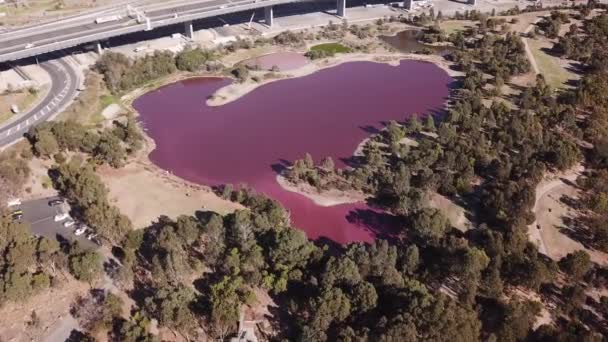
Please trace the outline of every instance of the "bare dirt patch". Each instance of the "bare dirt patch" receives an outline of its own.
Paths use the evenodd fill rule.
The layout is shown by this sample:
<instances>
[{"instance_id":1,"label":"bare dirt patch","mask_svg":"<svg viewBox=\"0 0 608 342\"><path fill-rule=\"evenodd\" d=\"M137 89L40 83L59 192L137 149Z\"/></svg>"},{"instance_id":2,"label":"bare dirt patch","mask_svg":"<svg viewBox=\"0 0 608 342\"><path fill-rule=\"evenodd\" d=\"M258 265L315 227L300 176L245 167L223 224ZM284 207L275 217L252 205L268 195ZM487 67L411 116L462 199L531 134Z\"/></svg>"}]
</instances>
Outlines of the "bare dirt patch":
<instances>
[{"instance_id":1,"label":"bare dirt patch","mask_svg":"<svg viewBox=\"0 0 608 342\"><path fill-rule=\"evenodd\" d=\"M135 228L144 228L157 220L161 214L174 219L180 215L191 215L197 210L212 211L224 214L243 208L240 204L221 199L208 187L187 182L153 165L143 154L140 159L132 162L120 169L114 169L107 166L100 167L98 173L110 191L110 201L120 209L121 213L129 217Z\"/></svg>"},{"instance_id":2,"label":"bare dirt patch","mask_svg":"<svg viewBox=\"0 0 608 342\"><path fill-rule=\"evenodd\" d=\"M548 256L554 260L558 260L568 254L578 250L584 250L590 255L592 260L597 263L603 265L608 265L608 254L595 250L589 249L579 242L572 239L561 231L566 228L565 219L576 219L579 213L562 201L562 199L569 198L576 200L580 194L580 189L573 183L583 170L582 166L578 166L566 172L550 176L539 184L536 190L536 201L533 211L537 220L528 227L528 231L529 239L538 246L540 252Z\"/></svg>"},{"instance_id":3,"label":"bare dirt patch","mask_svg":"<svg viewBox=\"0 0 608 342\"><path fill-rule=\"evenodd\" d=\"M566 86L566 81L573 80L580 78L577 74L569 70L575 62L562 59L547 53L553 46L553 42L543 37L537 37L539 38L526 40L528 45L536 63L538 70L545 78L550 86L554 88L561 88Z\"/></svg>"},{"instance_id":4,"label":"bare dirt patch","mask_svg":"<svg viewBox=\"0 0 608 342\"><path fill-rule=\"evenodd\" d=\"M27 89L8 93L0 94L0 123L16 120L23 112L24 114L28 111L46 95L47 91L46 87L35 92L31 92ZM12 105L16 105L20 112L16 114L12 112L11 107Z\"/></svg>"},{"instance_id":5,"label":"bare dirt patch","mask_svg":"<svg viewBox=\"0 0 608 342\"><path fill-rule=\"evenodd\" d=\"M76 297L80 295L85 295L90 288L89 285L83 282L79 282L68 276L68 279L60 282L58 286L52 288L32 297L23 303L9 303L0 308L0 326L0 335L3 341L41 341L43 337L50 334L63 324L65 320L71 317L69 312L70 306ZM40 325L27 324L31 321L32 311L35 311L39 319ZM9 317L11 319L3 319Z\"/></svg>"},{"instance_id":6,"label":"bare dirt patch","mask_svg":"<svg viewBox=\"0 0 608 342\"><path fill-rule=\"evenodd\" d=\"M57 195L57 191L53 187L52 181L48 175L48 169L52 166L53 162L50 160L45 160L38 158L34 158L29 162L30 172L30 176L24 187L24 192L22 196L23 199L34 199L55 196Z\"/></svg>"},{"instance_id":7,"label":"bare dirt patch","mask_svg":"<svg viewBox=\"0 0 608 342\"><path fill-rule=\"evenodd\" d=\"M462 231L466 231L471 228L472 225L470 221L466 216L466 210L461 206L453 202L453 201L446 197L437 193L433 192L433 193L428 194L429 198L429 206L438 210L447 218L452 226Z\"/></svg>"},{"instance_id":8,"label":"bare dirt patch","mask_svg":"<svg viewBox=\"0 0 608 342\"><path fill-rule=\"evenodd\" d=\"M306 183L294 184L290 182L283 177L279 175L276 177L278 183L284 190L297 193L302 195L313 201L317 205L326 207L338 205L342 204L364 202L368 196L361 192L353 190L351 191L345 191L336 189L332 189L320 192L312 186Z\"/></svg>"}]
</instances>

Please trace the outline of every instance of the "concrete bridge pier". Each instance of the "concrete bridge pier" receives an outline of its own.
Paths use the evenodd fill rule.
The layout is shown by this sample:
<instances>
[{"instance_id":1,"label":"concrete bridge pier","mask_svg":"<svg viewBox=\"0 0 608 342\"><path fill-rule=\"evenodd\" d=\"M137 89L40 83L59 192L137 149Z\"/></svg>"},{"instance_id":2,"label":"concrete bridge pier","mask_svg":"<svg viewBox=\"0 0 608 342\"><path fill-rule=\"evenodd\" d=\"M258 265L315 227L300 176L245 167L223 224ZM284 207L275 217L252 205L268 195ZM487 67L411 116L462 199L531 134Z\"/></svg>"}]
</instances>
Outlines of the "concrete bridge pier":
<instances>
[{"instance_id":1,"label":"concrete bridge pier","mask_svg":"<svg viewBox=\"0 0 608 342\"><path fill-rule=\"evenodd\" d=\"M103 52L103 50L100 42L97 42L96 45L96 50L99 55L101 55Z\"/></svg>"},{"instance_id":2,"label":"concrete bridge pier","mask_svg":"<svg viewBox=\"0 0 608 342\"><path fill-rule=\"evenodd\" d=\"M192 39L194 34L192 21L188 21L184 23L184 31L185 31L184 35L190 39Z\"/></svg>"},{"instance_id":3,"label":"concrete bridge pier","mask_svg":"<svg viewBox=\"0 0 608 342\"><path fill-rule=\"evenodd\" d=\"M273 18L273 7L271 6L269 6L264 8L264 17L265 23L268 27L272 27L274 19Z\"/></svg>"},{"instance_id":4,"label":"concrete bridge pier","mask_svg":"<svg viewBox=\"0 0 608 342\"><path fill-rule=\"evenodd\" d=\"M344 18L346 17L346 0L337 0L337 16Z\"/></svg>"},{"instance_id":5,"label":"concrete bridge pier","mask_svg":"<svg viewBox=\"0 0 608 342\"><path fill-rule=\"evenodd\" d=\"M468 4L472 5L473 6L477 5L476 4L476 0L468 0Z\"/></svg>"},{"instance_id":6,"label":"concrete bridge pier","mask_svg":"<svg viewBox=\"0 0 608 342\"><path fill-rule=\"evenodd\" d=\"M404 9L408 10L412 10L413 6L413 0L404 0ZM468 0L470 1L472 0Z\"/></svg>"}]
</instances>

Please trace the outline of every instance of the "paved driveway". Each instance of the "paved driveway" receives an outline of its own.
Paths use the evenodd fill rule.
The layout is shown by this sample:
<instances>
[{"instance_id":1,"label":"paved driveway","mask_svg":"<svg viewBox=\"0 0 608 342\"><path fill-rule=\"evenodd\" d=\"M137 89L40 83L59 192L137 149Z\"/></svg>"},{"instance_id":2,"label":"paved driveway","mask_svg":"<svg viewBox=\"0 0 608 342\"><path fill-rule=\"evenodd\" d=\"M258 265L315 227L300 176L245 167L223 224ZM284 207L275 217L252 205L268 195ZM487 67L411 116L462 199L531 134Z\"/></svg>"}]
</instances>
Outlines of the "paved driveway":
<instances>
[{"instance_id":1,"label":"paved driveway","mask_svg":"<svg viewBox=\"0 0 608 342\"><path fill-rule=\"evenodd\" d=\"M83 235L79 236L75 236L74 231L77 225L67 228L62 225L65 221L57 222L54 221L54 216L61 211L60 206L50 206L48 202L58 197L50 197L23 202L20 207L23 211L22 221L30 224L33 233L39 235L52 239L56 239L60 236L71 241L77 241L85 248L91 248L95 249L99 247L90 241ZM70 209L66 207L66 212Z\"/></svg>"}]
</instances>

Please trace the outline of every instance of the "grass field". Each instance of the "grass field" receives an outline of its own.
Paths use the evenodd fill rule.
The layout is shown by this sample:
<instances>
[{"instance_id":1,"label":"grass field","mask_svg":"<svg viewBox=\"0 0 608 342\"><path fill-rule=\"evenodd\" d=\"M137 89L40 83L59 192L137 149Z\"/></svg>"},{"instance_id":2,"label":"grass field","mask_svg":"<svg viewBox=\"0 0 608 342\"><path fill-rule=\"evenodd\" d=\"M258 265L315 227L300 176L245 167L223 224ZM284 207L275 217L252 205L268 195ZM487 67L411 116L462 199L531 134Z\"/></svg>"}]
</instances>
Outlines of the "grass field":
<instances>
[{"instance_id":1,"label":"grass field","mask_svg":"<svg viewBox=\"0 0 608 342\"><path fill-rule=\"evenodd\" d=\"M450 34L457 31L462 31L468 28L475 26L475 24L473 21L465 20L447 20L442 22L441 22L439 26L443 30L448 34Z\"/></svg>"},{"instance_id":2,"label":"grass field","mask_svg":"<svg viewBox=\"0 0 608 342\"><path fill-rule=\"evenodd\" d=\"M310 48L311 51L322 51L332 55L338 53L347 53L351 52L350 48L338 43L325 43L323 44L315 45Z\"/></svg>"},{"instance_id":3,"label":"grass field","mask_svg":"<svg viewBox=\"0 0 608 342\"><path fill-rule=\"evenodd\" d=\"M0 95L0 124L10 119L15 114L11 112L10 106L15 103L21 112L25 112L29 110L39 96L44 96L45 92L45 89L40 89L37 93L32 93L26 90L9 94L4 94Z\"/></svg>"},{"instance_id":4,"label":"grass field","mask_svg":"<svg viewBox=\"0 0 608 342\"><path fill-rule=\"evenodd\" d=\"M86 78L85 83L85 89L68 108L59 114L58 118L63 121L72 120L85 125L94 125L104 120L104 119L100 112L108 105L117 102L115 98L107 93L102 79L100 75L93 73L89 73Z\"/></svg>"},{"instance_id":5,"label":"grass field","mask_svg":"<svg viewBox=\"0 0 608 342\"><path fill-rule=\"evenodd\" d=\"M563 62L557 57L548 54L542 49L547 49L552 47L552 43L541 37L540 39L529 39L528 42L529 46L539 68L539 72L544 76L548 84L555 89L567 87L566 82L571 79L576 79L577 77L576 73L571 72L565 68Z\"/></svg>"}]
</instances>

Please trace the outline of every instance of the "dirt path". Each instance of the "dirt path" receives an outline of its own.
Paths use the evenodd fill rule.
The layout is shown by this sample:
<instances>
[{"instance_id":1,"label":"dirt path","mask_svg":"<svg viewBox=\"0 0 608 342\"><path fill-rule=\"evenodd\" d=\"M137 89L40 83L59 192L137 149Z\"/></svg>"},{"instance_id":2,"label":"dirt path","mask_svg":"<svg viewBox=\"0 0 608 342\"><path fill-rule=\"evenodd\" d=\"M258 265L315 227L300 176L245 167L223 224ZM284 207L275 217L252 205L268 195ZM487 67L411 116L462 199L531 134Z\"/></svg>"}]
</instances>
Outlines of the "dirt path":
<instances>
[{"instance_id":1,"label":"dirt path","mask_svg":"<svg viewBox=\"0 0 608 342\"><path fill-rule=\"evenodd\" d=\"M523 36L522 39L525 49L528 58L531 64L532 68L532 69L536 75L540 74L540 71L536 60L533 54L528 42L528 38L524 37ZM535 26L535 24L541 20L541 18L538 18L532 23L528 26L524 32L527 35Z\"/></svg>"},{"instance_id":2,"label":"dirt path","mask_svg":"<svg viewBox=\"0 0 608 342\"><path fill-rule=\"evenodd\" d=\"M557 189L565 185L562 179L554 179L540 184L536 190L536 199L535 204L532 210L536 217L536 219L529 227L528 233L531 241L537 244L540 253L547 255L549 256L548 249L541 233L541 229L544 226L548 226L546 217L542 216L542 213L540 209L542 203L544 208L546 202L550 199L549 195ZM576 179L576 175L570 174L568 180L572 180L570 178ZM541 227L539 230L538 226Z\"/></svg>"},{"instance_id":3,"label":"dirt path","mask_svg":"<svg viewBox=\"0 0 608 342\"><path fill-rule=\"evenodd\" d=\"M66 315L46 337L42 339L42 342L50 342L65 341L70 335L73 330L79 330L79 323L74 317L70 315Z\"/></svg>"},{"instance_id":4,"label":"dirt path","mask_svg":"<svg viewBox=\"0 0 608 342\"><path fill-rule=\"evenodd\" d=\"M580 190L574 183L579 175L584 170L580 165L563 173L558 174L540 183L536 190L536 201L533 209L536 219L528 228L529 239L538 246L540 252L557 261L568 254L578 250L585 250L591 257L593 262L603 265L608 265L608 254L595 250L586 248L583 244L571 238L562 231L562 229L568 229L564 219L568 218L575 219L579 214L572 208L561 201L562 197L566 197L576 199L580 194Z\"/></svg>"},{"instance_id":5,"label":"dirt path","mask_svg":"<svg viewBox=\"0 0 608 342\"><path fill-rule=\"evenodd\" d=\"M535 58L532 52L528 42L528 39L524 37L522 39L525 49L528 58L531 64L532 69L536 75L540 74L540 72Z\"/></svg>"},{"instance_id":6,"label":"dirt path","mask_svg":"<svg viewBox=\"0 0 608 342\"><path fill-rule=\"evenodd\" d=\"M548 246L542 233L542 229L548 229L556 223L549 220L555 217L554 209L560 212L565 210L565 205L561 203L553 203L556 191L565 192L565 187L570 186L563 181L574 182L583 170L582 166L579 165L574 168L562 174L555 175L554 178L544 180L537 186L535 195L536 199L532 212L535 214L536 219L529 227L528 231L529 237L532 242L537 244L540 252L551 257L550 250L553 246ZM557 208L553 208L554 204L557 204ZM538 226L542 227L539 230Z\"/></svg>"}]
</instances>

